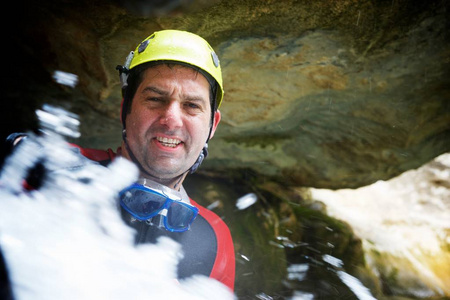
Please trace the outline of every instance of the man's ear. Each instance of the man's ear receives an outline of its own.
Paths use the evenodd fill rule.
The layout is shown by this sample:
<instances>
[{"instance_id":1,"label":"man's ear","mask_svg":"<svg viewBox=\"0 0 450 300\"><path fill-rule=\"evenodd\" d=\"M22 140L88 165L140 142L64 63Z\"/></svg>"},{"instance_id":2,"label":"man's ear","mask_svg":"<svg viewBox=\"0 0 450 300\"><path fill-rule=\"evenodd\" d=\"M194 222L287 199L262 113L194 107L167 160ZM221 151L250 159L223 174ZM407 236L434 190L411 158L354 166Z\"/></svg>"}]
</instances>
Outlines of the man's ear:
<instances>
[{"instance_id":1,"label":"man's ear","mask_svg":"<svg viewBox=\"0 0 450 300\"><path fill-rule=\"evenodd\" d=\"M221 119L221 114L219 110L217 110L214 114L214 120L210 136L210 140L213 137L217 127Z\"/></svg>"}]
</instances>

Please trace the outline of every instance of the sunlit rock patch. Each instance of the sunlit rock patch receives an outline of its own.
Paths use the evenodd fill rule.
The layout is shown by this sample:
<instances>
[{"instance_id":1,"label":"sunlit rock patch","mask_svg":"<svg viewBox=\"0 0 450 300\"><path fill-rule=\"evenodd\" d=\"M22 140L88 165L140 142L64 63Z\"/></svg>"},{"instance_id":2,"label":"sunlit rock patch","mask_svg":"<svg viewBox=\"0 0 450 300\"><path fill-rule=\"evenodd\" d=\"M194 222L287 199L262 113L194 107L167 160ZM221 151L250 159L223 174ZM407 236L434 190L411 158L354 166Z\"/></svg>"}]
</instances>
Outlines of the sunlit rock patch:
<instances>
[{"instance_id":1,"label":"sunlit rock patch","mask_svg":"<svg viewBox=\"0 0 450 300\"><path fill-rule=\"evenodd\" d=\"M381 181L371 185L354 190L341 190L333 191L329 190L311 189L312 197L325 203L329 214L350 224L356 233L363 241L366 260L369 266L375 270L384 286L385 291L389 293L423 297L450 295L450 254L449 250L450 240L450 154L444 154L418 169L409 171L389 181Z\"/></svg>"}]
</instances>

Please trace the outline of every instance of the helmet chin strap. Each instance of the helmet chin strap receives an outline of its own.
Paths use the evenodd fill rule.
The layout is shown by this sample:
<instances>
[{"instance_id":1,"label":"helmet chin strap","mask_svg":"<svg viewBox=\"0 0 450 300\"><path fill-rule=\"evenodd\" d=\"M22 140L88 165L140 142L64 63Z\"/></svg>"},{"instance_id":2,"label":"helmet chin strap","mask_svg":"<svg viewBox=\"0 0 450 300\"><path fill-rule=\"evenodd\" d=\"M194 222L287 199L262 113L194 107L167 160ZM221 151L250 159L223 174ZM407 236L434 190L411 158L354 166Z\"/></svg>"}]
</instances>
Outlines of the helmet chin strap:
<instances>
[{"instance_id":1,"label":"helmet chin strap","mask_svg":"<svg viewBox=\"0 0 450 300\"><path fill-rule=\"evenodd\" d=\"M203 161L208 155L208 143L210 139L212 131L214 119L214 112L212 115L212 119L210 129L208 136L208 137L202 150L199 156L196 161L191 167L192 168L188 169L189 173L192 174L197 170Z\"/></svg>"}]
</instances>

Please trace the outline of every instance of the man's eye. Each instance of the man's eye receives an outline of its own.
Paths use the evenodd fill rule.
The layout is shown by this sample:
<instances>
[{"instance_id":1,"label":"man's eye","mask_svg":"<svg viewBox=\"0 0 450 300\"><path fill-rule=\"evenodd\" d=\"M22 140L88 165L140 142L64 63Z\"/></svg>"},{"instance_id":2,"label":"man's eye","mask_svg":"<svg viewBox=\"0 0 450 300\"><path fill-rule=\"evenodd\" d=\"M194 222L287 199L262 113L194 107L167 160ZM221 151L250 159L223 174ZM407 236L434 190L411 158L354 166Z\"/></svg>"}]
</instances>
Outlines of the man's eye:
<instances>
[{"instance_id":1,"label":"man's eye","mask_svg":"<svg viewBox=\"0 0 450 300\"><path fill-rule=\"evenodd\" d=\"M193 109L200 109L200 106L194 103L191 103L189 102L185 104L188 108Z\"/></svg>"}]
</instances>

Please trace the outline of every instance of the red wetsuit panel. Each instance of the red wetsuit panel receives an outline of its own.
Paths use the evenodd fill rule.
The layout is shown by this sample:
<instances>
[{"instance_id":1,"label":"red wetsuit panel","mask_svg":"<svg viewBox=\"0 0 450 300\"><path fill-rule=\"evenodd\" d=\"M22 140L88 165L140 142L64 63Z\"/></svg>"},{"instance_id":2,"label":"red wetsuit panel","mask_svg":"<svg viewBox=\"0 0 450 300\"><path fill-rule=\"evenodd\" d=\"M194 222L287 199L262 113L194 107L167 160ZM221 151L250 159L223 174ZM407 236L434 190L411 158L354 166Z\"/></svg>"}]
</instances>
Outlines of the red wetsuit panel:
<instances>
[{"instance_id":1,"label":"red wetsuit panel","mask_svg":"<svg viewBox=\"0 0 450 300\"><path fill-rule=\"evenodd\" d=\"M88 148L83 148L75 144L70 144L70 146L80 149L81 154L87 158L97 162L106 161L110 161L114 159L117 155L112 149L105 150L101 150Z\"/></svg>"},{"instance_id":2,"label":"red wetsuit panel","mask_svg":"<svg viewBox=\"0 0 450 300\"><path fill-rule=\"evenodd\" d=\"M219 281L226 285L232 290L234 290L235 274L235 258L234 247L230 231L228 227L219 216L190 199L191 203L199 209L199 214L203 216L210 224L215 232L217 239L217 254L212 271L211 272L210 277Z\"/></svg>"}]
</instances>

